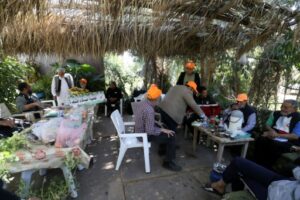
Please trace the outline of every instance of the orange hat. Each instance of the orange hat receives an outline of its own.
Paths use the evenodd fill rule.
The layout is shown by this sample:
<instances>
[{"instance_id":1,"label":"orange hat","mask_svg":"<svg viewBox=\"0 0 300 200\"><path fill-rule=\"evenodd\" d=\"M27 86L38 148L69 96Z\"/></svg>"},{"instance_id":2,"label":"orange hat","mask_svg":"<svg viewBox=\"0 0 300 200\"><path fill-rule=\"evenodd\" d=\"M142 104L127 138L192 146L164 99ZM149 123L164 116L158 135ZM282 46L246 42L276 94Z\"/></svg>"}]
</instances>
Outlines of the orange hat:
<instances>
[{"instance_id":1,"label":"orange hat","mask_svg":"<svg viewBox=\"0 0 300 200\"><path fill-rule=\"evenodd\" d=\"M155 100L159 98L161 96L162 92L157 86L158 85L152 84L148 90L146 96L147 94L147 98L150 100Z\"/></svg>"},{"instance_id":2,"label":"orange hat","mask_svg":"<svg viewBox=\"0 0 300 200\"><path fill-rule=\"evenodd\" d=\"M191 60L187 62L186 61L185 67L186 69L190 69L191 70L195 69L196 65L193 60L192 62Z\"/></svg>"},{"instance_id":3,"label":"orange hat","mask_svg":"<svg viewBox=\"0 0 300 200\"><path fill-rule=\"evenodd\" d=\"M80 78L80 83L87 84L87 80L83 78L81 80Z\"/></svg>"},{"instance_id":4,"label":"orange hat","mask_svg":"<svg viewBox=\"0 0 300 200\"><path fill-rule=\"evenodd\" d=\"M198 93L197 88L197 84L193 81L188 81L186 84L186 86L191 87L195 93Z\"/></svg>"},{"instance_id":5,"label":"orange hat","mask_svg":"<svg viewBox=\"0 0 300 200\"><path fill-rule=\"evenodd\" d=\"M236 99L236 101L242 102L243 101L247 101L248 99L248 97L246 93L241 93L240 95L239 93Z\"/></svg>"}]
</instances>

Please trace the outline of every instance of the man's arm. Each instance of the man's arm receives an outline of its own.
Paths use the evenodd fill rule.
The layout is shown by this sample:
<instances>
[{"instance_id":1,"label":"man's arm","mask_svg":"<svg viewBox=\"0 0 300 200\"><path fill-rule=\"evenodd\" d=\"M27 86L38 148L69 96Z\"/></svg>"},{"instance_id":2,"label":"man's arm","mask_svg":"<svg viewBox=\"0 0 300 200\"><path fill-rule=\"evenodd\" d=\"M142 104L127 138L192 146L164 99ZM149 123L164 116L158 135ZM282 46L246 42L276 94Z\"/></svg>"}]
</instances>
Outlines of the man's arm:
<instances>
[{"instance_id":1,"label":"man's arm","mask_svg":"<svg viewBox=\"0 0 300 200\"><path fill-rule=\"evenodd\" d=\"M57 96L55 89L55 77L53 77L51 85L51 93L54 98Z\"/></svg>"},{"instance_id":2,"label":"man's arm","mask_svg":"<svg viewBox=\"0 0 300 200\"><path fill-rule=\"evenodd\" d=\"M266 123L266 129L271 132L277 132L272 128L274 121L274 112L272 112L269 116Z\"/></svg>"},{"instance_id":3,"label":"man's arm","mask_svg":"<svg viewBox=\"0 0 300 200\"><path fill-rule=\"evenodd\" d=\"M0 120L0 125L3 126L14 127L14 121L12 120Z\"/></svg>"},{"instance_id":4,"label":"man's arm","mask_svg":"<svg viewBox=\"0 0 300 200\"><path fill-rule=\"evenodd\" d=\"M300 122L298 122L290 134L283 134L277 133L276 136L277 137L285 138L289 140L298 140L300 136Z\"/></svg>"},{"instance_id":5,"label":"man's arm","mask_svg":"<svg viewBox=\"0 0 300 200\"><path fill-rule=\"evenodd\" d=\"M156 127L155 124L155 115L153 110L153 112L151 111L146 110L144 113L144 117L143 118L145 126L145 130L147 134L152 135L159 135L161 132L161 128Z\"/></svg>"},{"instance_id":6,"label":"man's arm","mask_svg":"<svg viewBox=\"0 0 300 200\"><path fill-rule=\"evenodd\" d=\"M246 126L243 128L241 129L245 132L251 131L255 126L256 124L256 113L252 113L249 117L247 121Z\"/></svg>"},{"instance_id":7,"label":"man's arm","mask_svg":"<svg viewBox=\"0 0 300 200\"><path fill-rule=\"evenodd\" d=\"M188 106L197 114L200 115L204 114L204 113L200 107L195 101L192 94L186 93L188 94L184 94L183 97Z\"/></svg>"}]
</instances>

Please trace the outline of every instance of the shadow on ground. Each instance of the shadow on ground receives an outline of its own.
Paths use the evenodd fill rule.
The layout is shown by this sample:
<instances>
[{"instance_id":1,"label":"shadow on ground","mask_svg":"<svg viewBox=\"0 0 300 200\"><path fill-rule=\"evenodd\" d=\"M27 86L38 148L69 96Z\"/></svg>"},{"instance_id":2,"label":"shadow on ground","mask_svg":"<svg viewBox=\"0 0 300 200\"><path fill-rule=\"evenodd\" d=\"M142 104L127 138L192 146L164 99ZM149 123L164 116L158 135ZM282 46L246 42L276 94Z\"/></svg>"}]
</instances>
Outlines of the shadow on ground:
<instances>
[{"instance_id":1,"label":"shadow on ground","mask_svg":"<svg viewBox=\"0 0 300 200\"><path fill-rule=\"evenodd\" d=\"M110 119L106 117L100 116L97 121L94 127L94 131L95 141L87 147L86 152L95 156L95 163L90 169L78 172L77 177L79 185L79 195L78 200L143 200L170 199L179 200L183 199L188 200L194 200L198 199L207 200L221 199L217 196L206 192L201 189L202 185L208 181L209 173L214 161L216 157L216 153L210 148L199 145L195 154L192 153L192 140L184 140L182 130L178 130L178 135L177 140L180 148L177 152L178 163L183 167L183 171L177 173L163 169L161 165L163 158L157 155L157 145L153 143L150 151L151 173L146 174L144 170L144 161L142 149L132 149L128 150L122 163L119 171L115 171L115 165L118 153L118 139L116 136L116 132ZM129 119L127 116L125 119Z\"/></svg>"}]
</instances>

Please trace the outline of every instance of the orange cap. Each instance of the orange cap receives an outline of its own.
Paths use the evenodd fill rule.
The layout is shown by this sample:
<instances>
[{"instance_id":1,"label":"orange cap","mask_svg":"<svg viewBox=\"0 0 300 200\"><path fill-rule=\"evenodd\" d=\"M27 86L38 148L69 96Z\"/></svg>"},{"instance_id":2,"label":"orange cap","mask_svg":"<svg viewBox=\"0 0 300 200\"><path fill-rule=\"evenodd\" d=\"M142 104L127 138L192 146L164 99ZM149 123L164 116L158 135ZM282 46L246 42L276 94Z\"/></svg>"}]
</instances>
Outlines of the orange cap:
<instances>
[{"instance_id":1,"label":"orange cap","mask_svg":"<svg viewBox=\"0 0 300 200\"><path fill-rule=\"evenodd\" d=\"M193 81L188 81L186 84L187 86L192 88L195 93L198 93L197 88L197 84Z\"/></svg>"},{"instance_id":2,"label":"orange cap","mask_svg":"<svg viewBox=\"0 0 300 200\"><path fill-rule=\"evenodd\" d=\"M241 101L239 102L246 101L248 100L248 97L246 93L241 93L240 95L239 93L236 99L236 101Z\"/></svg>"},{"instance_id":3,"label":"orange cap","mask_svg":"<svg viewBox=\"0 0 300 200\"><path fill-rule=\"evenodd\" d=\"M87 80L83 78L81 80L80 78L80 83L87 84Z\"/></svg>"},{"instance_id":4,"label":"orange cap","mask_svg":"<svg viewBox=\"0 0 300 200\"><path fill-rule=\"evenodd\" d=\"M159 98L161 96L162 92L157 86L158 85L152 84L148 90L147 93L147 98L150 100L155 100Z\"/></svg>"},{"instance_id":5,"label":"orange cap","mask_svg":"<svg viewBox=\"0 0 300 200\"><path fill-rule=\"evenodd\" d=\"M186 69L190 69L191 70L195 69L196 65L193 61L189 60L191 61L186 62L185 67Z\"/></svg>"}]
</instances>

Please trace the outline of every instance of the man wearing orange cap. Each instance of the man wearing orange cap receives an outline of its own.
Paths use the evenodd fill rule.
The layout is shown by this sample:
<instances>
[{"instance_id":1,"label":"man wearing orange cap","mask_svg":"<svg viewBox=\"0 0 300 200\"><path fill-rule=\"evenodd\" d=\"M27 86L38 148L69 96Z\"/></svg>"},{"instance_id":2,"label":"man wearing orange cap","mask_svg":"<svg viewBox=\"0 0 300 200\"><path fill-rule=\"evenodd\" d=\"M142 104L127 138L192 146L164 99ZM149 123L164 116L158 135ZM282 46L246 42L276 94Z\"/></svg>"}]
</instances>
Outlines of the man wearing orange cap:
<instances>
[{"instance_id":1,"label":"man wearing orange cap","mask_svg":"<svg viewBox=\"0 0 300 200\"><path fill-rule=\"evenodd\" d=\"M87 89L87 80L83 78L81 78L79 82L80 86L80 88L85 89Z\"/></svg>"},{"instance_id":2,"label":"man wearing orange cap","mask_svg":"<svg viewBox=\"0 0 300 200\"><path fill-rule=\"evenodd\" d=\"M137 109L135 115L135 132L144 132L148 134L149 141L157 141L158 143L166 145L166 157L162 166L170 170L176 171L180 171L181 167L172 164L176 157L175 136L174 131L173 131L159 127L155 124L155 114L154 107L158 104L162 92L156 85L152 84L146 94L146 99L138 103Z\"/></svg>"},{"instance_id":3,"label":"man wearing orange cap","mask_svg":"<svg viewBox=\"0 0 300 200\"><path fill-rule=\"evenodd\" d=\"M199 73L195 72L196 65L193 61L189 60L190 61L187 61L185 65L184 72L181 73L178 79L177 84L178 85L184 85L188 82L190 81L194 81L197 85L197 88L201 87L200 86L200 78Z\"/></svg>"},{"instance_id":4,"label":"man wearing orange cap","mask_svg":"<svg viewBox=\"0 0 300 200\"><path fill-rule=\"evenodd\" d=\"M194 81L190 81L183 85L177 85L171 88L166 95L162 101L159 105L162 121L167 127L175 132L178 125L181 124L186 113L187 106L189 106L196 114L202 118L206 118L206 116L199 106L198 106L193 97L193 93L197 93L197 85Z\"/></svg>"},{"instance_id":5,"label":"man wearing orange cap","mask_svg":"<svg viewBox=\"0 0 300 200\"><path fill-rule=\"evenodd\" d=\"M256 124L256 112L254 108L252 106L248 105L248 97L246 93L240 93L242 94L238 94L237 99L236 97L237 104L239 108L239 109L243 114L244 117L244 121L242 125L242 129L245 133L246 132L252 133L251 132L254 128Z\"/></svg>"}]
</instances>

